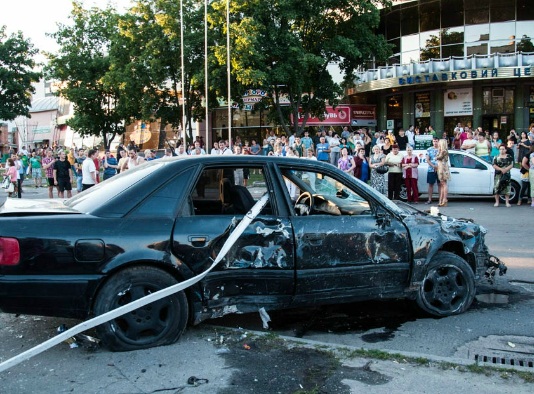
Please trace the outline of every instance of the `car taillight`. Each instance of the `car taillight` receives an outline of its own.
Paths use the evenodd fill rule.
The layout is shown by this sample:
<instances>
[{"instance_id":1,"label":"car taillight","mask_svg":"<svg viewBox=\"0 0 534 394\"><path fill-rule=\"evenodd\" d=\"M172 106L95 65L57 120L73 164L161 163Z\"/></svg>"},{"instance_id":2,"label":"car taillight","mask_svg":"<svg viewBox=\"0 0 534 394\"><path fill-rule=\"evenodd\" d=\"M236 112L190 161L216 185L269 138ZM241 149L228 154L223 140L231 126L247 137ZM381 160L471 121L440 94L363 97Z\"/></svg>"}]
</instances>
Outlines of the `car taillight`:
<instances>
[{"instance_id":1,"label":"car taillight","mask_svg":"<svg viewBox=\"0 0 534 394\"><path fill-rule=\"evenodd\" d=\"M17 265L20 260L20 249L18 240L14 238L8 238L0 237L0 266L8 266Z\"/></svg>"}]
</instances>

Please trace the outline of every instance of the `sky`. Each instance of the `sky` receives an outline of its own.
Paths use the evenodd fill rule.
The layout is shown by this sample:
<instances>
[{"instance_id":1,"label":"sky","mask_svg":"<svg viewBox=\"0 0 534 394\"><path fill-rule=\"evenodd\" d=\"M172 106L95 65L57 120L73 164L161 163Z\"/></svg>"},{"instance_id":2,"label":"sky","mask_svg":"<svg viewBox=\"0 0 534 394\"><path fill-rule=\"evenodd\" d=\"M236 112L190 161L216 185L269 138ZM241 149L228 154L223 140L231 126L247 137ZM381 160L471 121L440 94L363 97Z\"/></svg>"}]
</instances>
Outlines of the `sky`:
<instances>
[{"instance_id":1,"label":"sky","mask_svg":"<svg viewBox=\"0 0 534 394\"><path fill-rule=\"evenodd\" d=\"M46 37L46 33L52 33L57 31L57 22L68 24L68 18L72 9L72 0L0 0L0 26L7 26L6 30L8 34L13 33L18 31L22 31L25 38L30 40L37 49L52 52L57 51L57 45L52 38ZM104 8L109 4L113 5L120 11L128 8L131 4L131 0L82 0L85 9L94 6ZM44 57L40 56L36 58L39 61L44 61Z\"/></svg>"}]
</instances>

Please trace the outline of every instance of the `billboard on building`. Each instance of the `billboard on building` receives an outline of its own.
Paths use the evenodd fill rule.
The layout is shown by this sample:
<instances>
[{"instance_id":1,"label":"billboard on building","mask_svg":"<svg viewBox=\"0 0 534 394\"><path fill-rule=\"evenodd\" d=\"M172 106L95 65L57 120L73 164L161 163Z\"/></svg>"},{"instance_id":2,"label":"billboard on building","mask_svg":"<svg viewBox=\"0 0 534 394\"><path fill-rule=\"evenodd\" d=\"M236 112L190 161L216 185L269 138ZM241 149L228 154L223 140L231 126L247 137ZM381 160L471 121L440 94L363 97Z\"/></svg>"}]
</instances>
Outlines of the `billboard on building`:
<instances>
[{"instance_id":1,"label":"billboard on building","mask_svg":"<svg viewBox=\"0 0 534 394\"><path fill-rule=\"evenodd\" d=\"M449 89L445 90L444 95L444 116L469 116L473 115L473 99L472 88L459 88L457 89Z\"/></svg>"}]
</instances>

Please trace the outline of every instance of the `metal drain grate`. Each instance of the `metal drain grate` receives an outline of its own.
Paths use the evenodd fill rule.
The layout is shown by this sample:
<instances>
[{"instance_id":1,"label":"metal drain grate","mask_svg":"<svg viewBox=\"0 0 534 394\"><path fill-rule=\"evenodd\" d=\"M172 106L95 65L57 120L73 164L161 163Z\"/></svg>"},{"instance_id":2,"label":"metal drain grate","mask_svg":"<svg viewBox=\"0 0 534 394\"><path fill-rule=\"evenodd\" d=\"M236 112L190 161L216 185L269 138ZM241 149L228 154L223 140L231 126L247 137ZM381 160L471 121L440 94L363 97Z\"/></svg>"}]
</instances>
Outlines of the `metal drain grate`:
<instances>
[{"instance_id":1,"label":"metal drain grate","mask_svg":"<svg viewBox=\"0 0 534 394\"><path fill-rule=\"evenodd\" d=\"M530 358L507 357L505 356L489 355L475 354L473 359L479 363L482 363L496 365L510 366L512 367L516 366L528 368L534 368L534 358L530 357Z\"/></svg>"},{"instance_id":2,"label":"metal drain grate","mask_svg":"<svg viewBox=\"0 0 534 394\"><path fill-rule=\"evenodd\" d=\"M461 358L466 358L482 365L487 365L511 368L525 369L530 371L534 370L534 337L518 336L501 336L491 335L486 337L481 337L458 348L455 356Z\"/></svg>"}]
</instances>

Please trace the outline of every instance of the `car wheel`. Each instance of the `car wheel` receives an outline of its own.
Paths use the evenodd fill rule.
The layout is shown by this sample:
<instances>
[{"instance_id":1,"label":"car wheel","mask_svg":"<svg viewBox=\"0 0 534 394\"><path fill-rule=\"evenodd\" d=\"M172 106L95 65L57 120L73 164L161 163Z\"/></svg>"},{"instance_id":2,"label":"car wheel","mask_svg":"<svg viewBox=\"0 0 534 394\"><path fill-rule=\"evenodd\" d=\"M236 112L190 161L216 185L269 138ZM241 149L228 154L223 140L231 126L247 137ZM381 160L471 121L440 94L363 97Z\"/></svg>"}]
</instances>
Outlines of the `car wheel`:
<instances>
[{"instance_id":1,"label":"car wheel","mask_svg":"<svg viewBox=\"0 0 534 394\"><path fill-rule=\"evenodd\" d=\"M97 327L97 332L104 345L114 351L126 351L146 348L174 343L181 335L185 329L188 318L188 304L185 292L182 291L146 305ZM117 273L107 281L97 295L94 307L94 314L99 315L129 303L142 297L177 283L176 279L168 273L159 269L148 266L140 266L126 269Z\"/></svg>"},{"instance_id":2,"label":"car wheel","mask_svg":"<svg viewBox=\"0 0 534 394\"><path fill-rule=\"evenodd\" d=\"M400 200L406 202L407 200L407 190L405 184L401 184L401 187L399 197Z\"/></svg>"},{"instance_id":3,"label":"car wheel","mask_svg":"<svg viewBox=\"0 0 534 394\"><path fill-rule=\"evenodd\" d=\"M509 200L511 204L514 204L518 202L520 191L520 186L517 182L512 180L510 184L510 191ZM500 195L500 200L505 203L505 199L503 195Z\"/></svg>"},{"instance_id":4,"label":"car wheel","mask_svg":"<svg viewBox=\"0 0 534 394\"><path fill-rule=\"evenodd\" d=\"M442 317L461 313L467 310L473 302L476 293L474 277L474 273L465 260L454 254L449 252L438 252L434 258L430 262L417 294L417 304L426 312L434 316Z\"/></svg>"}]
</instances>

